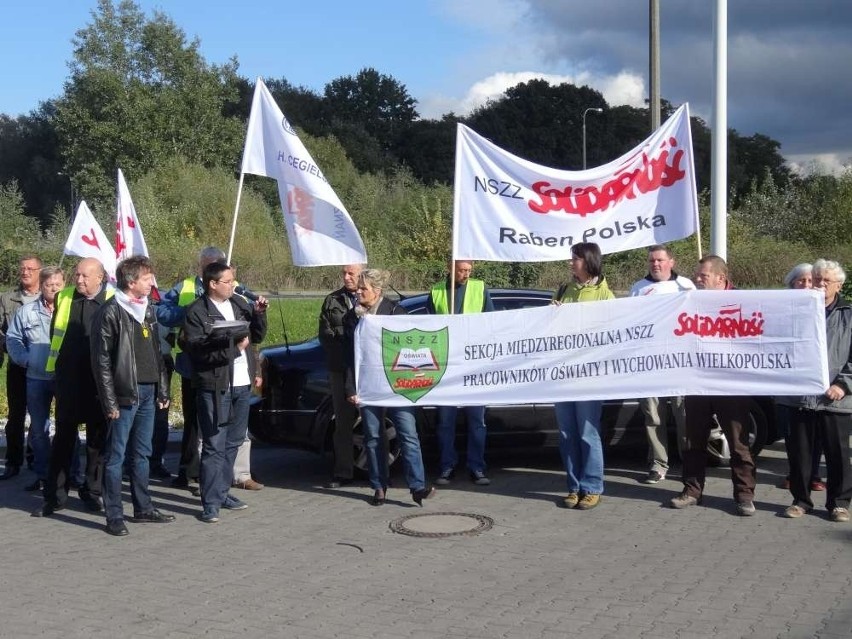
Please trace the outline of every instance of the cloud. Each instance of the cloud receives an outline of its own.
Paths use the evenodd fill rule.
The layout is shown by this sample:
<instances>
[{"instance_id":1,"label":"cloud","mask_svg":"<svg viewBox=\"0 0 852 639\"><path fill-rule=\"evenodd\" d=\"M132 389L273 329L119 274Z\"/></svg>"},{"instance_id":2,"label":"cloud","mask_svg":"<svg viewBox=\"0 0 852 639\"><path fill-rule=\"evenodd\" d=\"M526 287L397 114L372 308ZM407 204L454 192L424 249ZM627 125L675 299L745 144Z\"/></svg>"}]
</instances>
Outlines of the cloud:
<instances>
[{"instance_id":1,"label":"cloud","mask_svg":"<svg viewBox=\"0 0 852 639\"><path fill-rule=\"evenodd\" d=\"M586 85L600 91L610 105L625 105L640 107L644 105L645 88L643 80L639 75L626 72L622 72L615 75L597 76L587 72L576 75L559 75L529 71L522 72L503 72L495 73L475 83L463 97L454 99L446 96L433 96L423 100L417 107L422 116L428 118L436 118L451 111L458 115L467 115L476 108L484 105L490 100L498 98L509 88L534 79L544 79L552 85L566 83L581 86Z\"/></svg>"}]
</instances>

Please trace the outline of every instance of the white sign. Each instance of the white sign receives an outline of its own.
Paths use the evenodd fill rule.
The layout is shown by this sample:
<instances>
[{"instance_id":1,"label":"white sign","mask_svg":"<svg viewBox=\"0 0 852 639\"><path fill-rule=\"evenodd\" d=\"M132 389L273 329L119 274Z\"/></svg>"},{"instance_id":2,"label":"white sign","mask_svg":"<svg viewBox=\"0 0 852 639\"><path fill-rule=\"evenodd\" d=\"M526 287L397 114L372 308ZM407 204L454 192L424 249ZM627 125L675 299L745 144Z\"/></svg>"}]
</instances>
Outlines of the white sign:
<instances>
[{"instance_id":1,"label":"white sign","mask_svg":"<svg viewBox=\"0 0 852 639\"><path fill-rule=\"evenodd\" d=\"M463 125L458 125L455 168L453 254L456 259L527 262L564 260L570 258L570 246L582 242L596 242L604 254L663 243L689 236L698 230L698 210L688 105L679 108L663 126L636 148L609 164L584 171L565 171L537 165L508 153Z\"/></svg>"},{"instance_id":2,"label":"white sign","mask_svg":"<svg viewBox=\"0 0 852 639\"><path fill-rule=\"evenodd\" d=\"M828 386L823 294L819 291L783 290L779 291L693 291L670 295L627 298L470 315L363 316L356 331L356 372L359 398L366 405L487 405L687 395L820 395Z\"/></svg>"},{"instance_id":3,"label":"white sign","mask_svg":"<svg viewBox=\"0 0 852 639\"><path fill-rule=\"evenodd\" d=\"M116 242L116 252L118 261L137 255L149 256L147 246L143 236L141 226L126 182L121 169L118 169L117 188Z\"/></svg>"},{"instance_id":4,"label":"white sign","mask_svg":"<svg viewBox=\"0 0 852 639\"><path fill-rule=\"evenodd\" d=\"M279 193L293 261L298 266L342 265L367 262L366 250L351 217L277 105L262 80L258 77L253 99L242 163L242 172L274 178L278 183Z\"/></svg>"},{"instance_id":5,"label":"white sign","mask_svg":"<svg viewBox=\"0 0 852 639\"><path fill-rule=\"evenodd\" d=\"M98 259L104 267L111 281L115 281L116 263L116 254L101 227L85 202L81 200L68 237L64 246L64 254L78 256L84 258L90 257Z\"/></svg>"}]
</instances>

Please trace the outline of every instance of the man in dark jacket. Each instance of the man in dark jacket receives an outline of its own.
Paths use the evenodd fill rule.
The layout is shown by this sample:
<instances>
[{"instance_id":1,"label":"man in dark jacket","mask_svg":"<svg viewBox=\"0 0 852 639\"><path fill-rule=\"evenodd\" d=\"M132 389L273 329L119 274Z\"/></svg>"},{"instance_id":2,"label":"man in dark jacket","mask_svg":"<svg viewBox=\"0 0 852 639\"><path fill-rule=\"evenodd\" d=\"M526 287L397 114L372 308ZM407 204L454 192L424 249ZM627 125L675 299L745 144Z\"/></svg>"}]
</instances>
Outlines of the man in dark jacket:
<instances>
[{"instance_id":1,"label":"man in dark jacket","mask_svg":"<svg viewBox=\"0 0 852 639\"><path fill-rule=\"evenodd\" d=\"M18 475L24 462L24 439L26 411L26 368L17 364L10 358L7 364L6 378L7 386L6 391L9 410L5 431L7 440L6 453L6 464L0 480L9 479ZM0 294L0 350L0 363L2 363L2 354L5 350L5 336L15 314L24 304L34 301L39 295L39 276L42 265L41 259L34 255L24 255L19 262L19 285L15 290Z\"/></svg>"},{"instance_id":2,"label":"man in dark jacket","mask_svg":"<svg viewBox=\"0 0 852 639\"><path fill-rule=\"evenodd\" d=\"M234 295L235 282L233 268L221 263L211 263L204 268L202 278L205 294L187 307L186 316L179 343L189 356L193 366L192 383L195 389L199 428L202 438L200 482L202 506L201 520L210 524L218 521L220 508L239 510L248 506L229 494L236 453L246 436L251 388L257 369L256 358L252 345L260 343L265 338L267 300L259 295L252 308L242 297Z\"/></svg>"},{"instance_id":3,"label":"man in dark jacket","mask_svg":"<svg viewBox=\"0 0 852 639\"><path fill-rule=\"evenodd\" d=\"M77 438L78 425L85 422L87 451L86 480L78 492L89 511L98 512L103 510L101 499L102 448L105 431L105 419L96 398L97 394L91 367L90 340L93 317L114 291L108 287L103 265L96 258L84 258L78 263L73 275L75 286L64 289L57 294L51 326L51 344L46 366L47 372L55 372L56 427L51 449L48 471L44 492L44 505L34 515L48 516L65 506L70 480L70 468Z\"/></svg>"},{"instance_id":4,"label":"man in dark jacket","mask_svg":"<svg viewBox=\"0 0 852 639\"><path fill-rule=\"evenodd\" d=\"M326 488L337 488L352 482L354 461L353 456L353 428L358 415L357 407L347 400L345 389L346 361L346 342L344 332L344 315L357 304L356 292L359 276L365 265L360 264L344 265L341 270L343 286L325 297L320 313L318 335L325 352L335 420L333 441L334 451L334 467L331 480L326 484Z\"/></svg>"},{"instance_id":5,"label":"man in dark jacket","mask_svg":"<svg viewBox=\"0 0 852 639\"><path fill-rule=\"evenodd\" d=\"M169 404L169 390L159 346L158 328L154 308L147 303L154 281L153 269L150 260L142 255L124 259L117 267L117 289L113 298L106 302L94 317L91 345L91 361L101 407L108 422L105 444L103 492L106 515L106 532L117 537L129 534L124 521L122 502L122 472L128 443L131 453L129 466L130 488L134 510L133 521L163 523L173 521L175 516L163 514L153 507L148 487L155 403L164 408Z\"/></svg>"}]
</instances>

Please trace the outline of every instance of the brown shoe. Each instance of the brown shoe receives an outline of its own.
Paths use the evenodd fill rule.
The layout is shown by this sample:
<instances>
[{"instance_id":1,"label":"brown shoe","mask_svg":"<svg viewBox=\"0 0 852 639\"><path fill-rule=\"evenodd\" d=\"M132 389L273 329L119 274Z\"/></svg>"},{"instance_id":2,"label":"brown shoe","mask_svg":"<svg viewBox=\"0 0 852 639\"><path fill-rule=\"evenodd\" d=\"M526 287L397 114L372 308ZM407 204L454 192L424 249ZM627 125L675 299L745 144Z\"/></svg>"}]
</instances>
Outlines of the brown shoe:
<instances>
[{"instance_id":1,"label":"brown shoe","mask_svg":"<svg viewBox=\"0 0 852 639\"><path fill-rule=\"evenodd\" d=\"M235 481L232 486L241 489L258 491L264 488L264 485L250 478L245 480L239 481Z\"/></svg>"},{"instance_id":2,"label":"brown shoe","mask_svg":"<svg viewBox=\"0 0 852 639\"><path fill-rule=\"evenodd\" d=\"M597 494L586 494L580 498L579 503L574 507L578 510L588 510L593 508L597 506L600 502L601 496Z\"/></svg>"},{"instance_id":3,"label":"brown shoe","mask_svg":"<svg viewBox=\"0 0 852 639\"><path fill-rule=\"evenodd\" d=\"M572 492L567 495L562 501L562 504L565 508L572 509L576 507L580 501L580 497L578 493Z\"/></svg>"}]
</instances>

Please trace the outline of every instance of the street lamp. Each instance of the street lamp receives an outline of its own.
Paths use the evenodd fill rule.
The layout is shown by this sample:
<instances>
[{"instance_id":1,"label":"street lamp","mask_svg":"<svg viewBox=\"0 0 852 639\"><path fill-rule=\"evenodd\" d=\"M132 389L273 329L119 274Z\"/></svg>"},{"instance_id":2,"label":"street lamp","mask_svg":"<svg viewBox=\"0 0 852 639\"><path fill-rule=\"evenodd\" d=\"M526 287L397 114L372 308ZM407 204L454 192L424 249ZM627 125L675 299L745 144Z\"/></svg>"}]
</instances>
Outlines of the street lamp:
<instances>
[{"instance_id":1,"label":"street lamp","mask_svg":"<svg viewBox=\"0 0 852 639\"><path fill-rule=\"evenodd\" d=\"M593 112L602 113L604 108L596 107L590 107L585 109L582 115L582 149L583 153L582 157L583 161L582 164L583 170L586 170L587 163L586 156L586 116L589 112Z\"/></svg>"}]
</instances>

